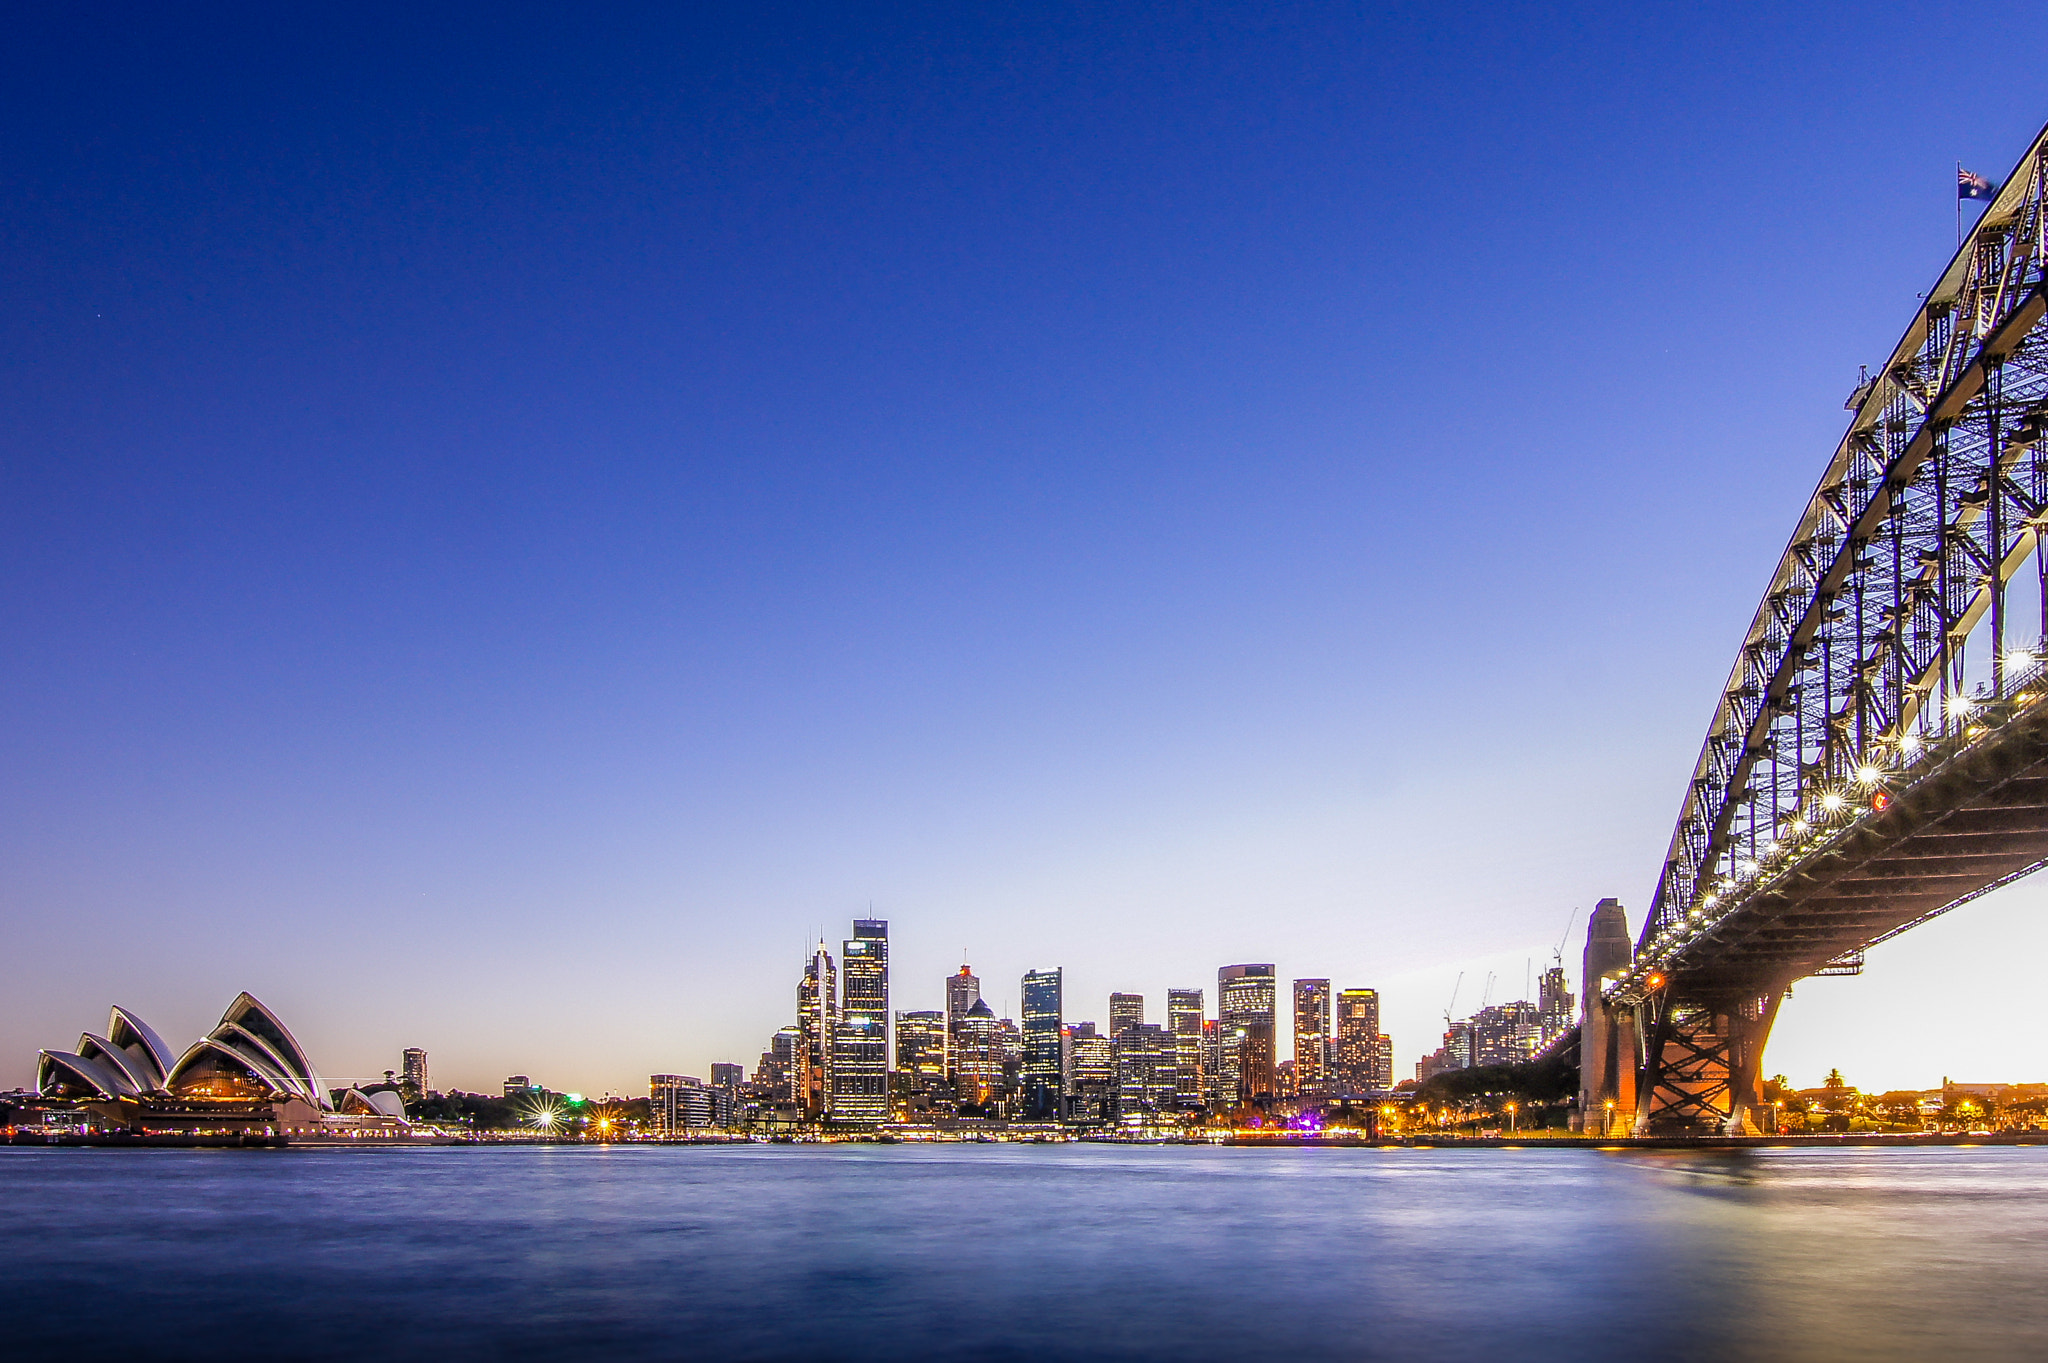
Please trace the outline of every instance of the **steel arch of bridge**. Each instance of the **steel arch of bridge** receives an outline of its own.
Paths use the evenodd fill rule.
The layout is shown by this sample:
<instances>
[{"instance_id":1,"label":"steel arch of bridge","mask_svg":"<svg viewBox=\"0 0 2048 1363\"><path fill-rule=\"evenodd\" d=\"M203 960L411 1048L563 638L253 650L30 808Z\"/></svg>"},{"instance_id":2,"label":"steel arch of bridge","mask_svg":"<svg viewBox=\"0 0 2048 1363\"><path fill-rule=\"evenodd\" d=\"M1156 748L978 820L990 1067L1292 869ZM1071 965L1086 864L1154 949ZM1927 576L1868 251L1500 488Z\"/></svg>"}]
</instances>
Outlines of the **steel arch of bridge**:
<instances>
[{"instance_id":1,"label":"steel arch of bridge","mask_svg":"<svg viewBox=\"0 0 2048 1363\"><path fill-rule=\"evenodd\" d=\"M2043 128L1935 285L1887 362L1859 385L1848 404L1854 415L1776 568L1729 675L1684 799L1639 944L1640 959L1673 958L1688 938L1705 934L1773 867L1887 797L1882 793L1946 750L1985 710L2038 681L2048 623L2048 327L2048 128ZM2043 604L2024 621L2010 618L2008 588L2025 572Z\"/></svg>"}]
</instances>

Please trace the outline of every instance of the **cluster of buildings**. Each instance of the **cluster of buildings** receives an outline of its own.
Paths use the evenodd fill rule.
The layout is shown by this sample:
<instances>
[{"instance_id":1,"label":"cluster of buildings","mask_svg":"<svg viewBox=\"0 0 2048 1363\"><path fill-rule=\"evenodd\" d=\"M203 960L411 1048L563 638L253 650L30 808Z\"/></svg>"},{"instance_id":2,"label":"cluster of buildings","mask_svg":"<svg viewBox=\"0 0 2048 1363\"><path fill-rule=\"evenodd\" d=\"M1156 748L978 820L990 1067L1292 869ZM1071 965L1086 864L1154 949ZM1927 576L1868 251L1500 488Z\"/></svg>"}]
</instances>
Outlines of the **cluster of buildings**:
<instances>
[{"instance_id":1,"label":"cluster of buildings","mask_svg":"<svg viewBox=\"0 0 2048 1363\"><path fill-rule=\"evenodd\" d=\"M1393 1088L1392 1040L1381 1029L1380 996L1369 988L1334 990L1328 978L1291 981L1292 1055L1282 1058L1277 1045L1281 985L1271 964L1231 964L1218 970L1213 1017L1203 987L1168 990L1158 1015L1140 993L1112 993L1101 1022L1070 1019L1061 969L1031 970L1021 977L1019 1017L998 1017L969 964L944 979L944 1009L891 1011L888 922L860 918L836 958L822 941L811 954L796 985L794 1020L773 1035L750 1077L737 1065L715 1065L710 1083L687 1076L650 1076L656 1124L671 1130L698 1125L744 1125L767 1129L872 1128L888 1124L975 1120L1167 1131L1250 1112L1285 1119L1322 1106L1368 1100Z\"/></svg>"},{"instance_id":2,"label":"cluster of buildings","mask_svg":"<svg viewBox=\"0 0 2048 1363\"><path fill-rule=\"evenodd\" d=\"M1441 1072L1484 1066L1504 1066L1524 1063L1578 1023L1574 996L1569 990L1562 964L1553 964L1540 978L1538 1002L1532 1004L1525 1000L1484 1007L1470 1017L1448 1023L1440 1049L1418 1060L1414 1077L1423 1082Z\"/></svg>"}]
</instances>

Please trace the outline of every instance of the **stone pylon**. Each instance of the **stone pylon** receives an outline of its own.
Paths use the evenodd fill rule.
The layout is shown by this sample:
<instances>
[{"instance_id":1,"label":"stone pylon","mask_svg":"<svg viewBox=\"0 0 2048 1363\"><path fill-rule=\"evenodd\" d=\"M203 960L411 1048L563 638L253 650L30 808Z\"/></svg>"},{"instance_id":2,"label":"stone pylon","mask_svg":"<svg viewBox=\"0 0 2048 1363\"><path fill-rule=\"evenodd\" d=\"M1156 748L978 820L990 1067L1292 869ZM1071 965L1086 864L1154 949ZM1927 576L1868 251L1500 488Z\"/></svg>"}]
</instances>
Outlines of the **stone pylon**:
<instances>
[{"instance_id":1,"label":"stone pylon","mask_svg":"<svg viewBox=\"0 0 2048 1363\"><path fill-rule=\"evenodd\" d=\"M1614 898L1600 900L1589 919L1581 980L1583 1001L1580 1049L1581 1075L1579 1121L1585 1133L1606 1136L1629 1134L1637 1118L1637 1039L1632 1009L1610 1007L1603 998L1601 986L1606 979L1628 968L1634 953L1625 908Z\"/></svg>"}]
</instances>

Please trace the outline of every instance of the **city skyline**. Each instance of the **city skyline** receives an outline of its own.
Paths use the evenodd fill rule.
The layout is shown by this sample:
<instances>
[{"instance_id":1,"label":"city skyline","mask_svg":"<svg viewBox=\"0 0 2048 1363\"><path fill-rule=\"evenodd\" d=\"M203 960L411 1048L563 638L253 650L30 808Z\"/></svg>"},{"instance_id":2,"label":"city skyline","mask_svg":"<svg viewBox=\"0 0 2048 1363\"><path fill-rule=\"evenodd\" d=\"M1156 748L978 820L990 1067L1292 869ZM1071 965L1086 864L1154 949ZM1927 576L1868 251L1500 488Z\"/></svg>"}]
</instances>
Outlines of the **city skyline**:
<instances>
[{"instance_id":1,"label":"city skyline","mask_svg":"<svg viewBox=\"0 0 2048 1363\"><path fill-rule=\"evenodd\" d=\"M2025 59L2041 16L1993 4L1984 97L1960 108L1923 50L1930 11L1775 16L1766 42L1737 15L1503 10L1476 15L1218 10L1195 38L1161 15L922 16L621 14L615 28L542 17L475 30L442 17L239 26L180 16L33 15L5 58L12 223L0 469L8 714L0 884L13 958L37 963L0 1001L1 1085L89 997L201 1029L214 998L253 986L370 1076L422 1044L443 1083L482 1087L522 1070L621 1088L755 1051L814 927L871 909L899 929L898 979L936 978L967 948L1008 1016L1024 970L1059 960L1068 997L1164 993L1234 961L1379 988L1399 1071L1427 1049L1454 982L1541 973L1571 911L1613 894L1642 921L1718 678L1865 361L1878 364L1955 238L1955 162L1996 174L2041 121ZM1801 981L1772 1034L1775 1067L1911 1086L1971 1056L2020 1077L2045 1049L2031 962L2048 949L2048 883L2021 882L1873 952L1861 979Z\"/></svg>"}]
</instances>

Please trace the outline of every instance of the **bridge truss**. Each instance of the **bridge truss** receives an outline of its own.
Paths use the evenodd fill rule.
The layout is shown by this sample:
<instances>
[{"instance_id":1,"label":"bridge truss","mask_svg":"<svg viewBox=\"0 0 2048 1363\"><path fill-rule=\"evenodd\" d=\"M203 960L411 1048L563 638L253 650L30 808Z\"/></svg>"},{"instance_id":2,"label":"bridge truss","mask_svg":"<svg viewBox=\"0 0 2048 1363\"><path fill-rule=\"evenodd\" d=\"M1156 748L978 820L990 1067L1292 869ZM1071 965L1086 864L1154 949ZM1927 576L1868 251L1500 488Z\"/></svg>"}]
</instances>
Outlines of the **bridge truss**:
<instances>
[{"instance_id":1,"label":"bridge truss","mask_svg":"<svg viewBox=\"0 0 2048 1363\"><path fill-rule=\"evenodd\" d=\"M1733 665L1690 780L1633 961L1607 979L1599 998L1632 1014L1639 1128L1738 1124L1753 1094L1755 1062L1785 986L1811 973L1853 973L1865 947L2048 862L2048 324L2048 129L2042 129L1937 282L1886 363L1860 383L1847 404L1853 415L1777 566Z\"/></svg>"}]
</instances>

